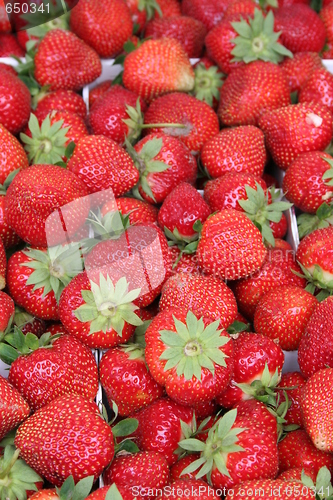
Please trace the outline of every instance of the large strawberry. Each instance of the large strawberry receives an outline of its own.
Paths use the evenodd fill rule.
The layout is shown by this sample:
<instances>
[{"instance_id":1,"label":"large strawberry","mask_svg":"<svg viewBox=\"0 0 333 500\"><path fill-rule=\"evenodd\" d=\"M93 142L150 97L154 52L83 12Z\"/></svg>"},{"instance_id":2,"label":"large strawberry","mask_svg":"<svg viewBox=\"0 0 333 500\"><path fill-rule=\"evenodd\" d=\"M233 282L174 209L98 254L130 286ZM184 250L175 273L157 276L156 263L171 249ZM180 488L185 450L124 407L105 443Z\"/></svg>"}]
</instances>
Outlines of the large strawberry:
<instances>
[{"instance_id":1,"label":"large strawberry","mask_svg":"<svg viewBox=\"0 0 333 500\"><path fill-rule=\"evenodd\" d=\"M38 46L34 62L35 64L35 70L34 75L38 83L42 86L49 85L51 90L63 89L66 90L79 90L85 85L95 80L101 73L101 63L97 53L75 35L69 31L58 29L53 29L42 39Z\"/></svg>"},{"instance_id":2,"label":"large strawberry","mask_svg":"<svg viewBox=\"0 0 333 500\"><path fill-rule=\"evenodd\" d=\"M15 428L29 416L30 412L30 408L28 404L13 385L0 375L0 391L2 404L1 409L0 440L10 431Z\"/></svg>"},{"instance_id":3,"label":"large strawberry","mask_svg":"<svg viewBox=\"0 0 333 500\"><path fill-rule=\"evenodd\" d=\"M80 0L71 12L70 23L71 30L80 38L95 50L102 58L110 58L118 54L122 50L124 43L128 40L132 33L133 25L130 11L125 2L121 0L112 0L106 3L102 10L98 0Z\"/></svg>"},{"instance_id":4,"label":"large strawberry","mask_svg":"<svg viewBox=\"0 0 333 500\"><path fill-rule=\"evenodd\" d=\"M0 124L4 126L10 133L16 134L22 130L27 123L30 115L31 97L28 87L15 75L1 68L0 71L0 97L7 104L1 107L0 114Z\"/></svg>"},{"instance_id":5,"label":"large strawberry","mask_svg":"<svg viewBox=\"0 0 333 500\"><path fill-rule=\"evenodd\" d=\"M86 118L87 110L86 105L82 97L77 93L71 90L59 90L51 92L40 92L40 94L35 97L35 103L37 100L36 114L50 112L54 110L70 111L77 114L82 118Z\"/></svg>"},{"instance_id":6,"label":"large strawberry","mask_svg":"<svg viewBox=\"0 0 333 500\"><path fill-rule=\"evenodd\" d=\"M16 434L15 443L22 457L34 470L42 475L51 483L60 486L68 476L72 475L76 482L83 478L92 475L97 478L112 459L114 454L114 445L112 431L108 424L103 420L95 403L89 401L82 396L70 394L61 396L37 411L20 426ZM70 439L73 434L79 439Z\"/></svg>"},{"instance_id":7,"label":"large strawberry","mask_svg":"<svg viewBox=\"0 0 333 500\"><path fill-rule=\"evenodd\" d=\"M314 70L323 66L322 61L318 53L314 52L309 52L299 52L295 54L293 58L287 58L279 65L287 78L289 86L291 92L299 92L301 88L306 82Z\"/></svg>"}]
</instances>

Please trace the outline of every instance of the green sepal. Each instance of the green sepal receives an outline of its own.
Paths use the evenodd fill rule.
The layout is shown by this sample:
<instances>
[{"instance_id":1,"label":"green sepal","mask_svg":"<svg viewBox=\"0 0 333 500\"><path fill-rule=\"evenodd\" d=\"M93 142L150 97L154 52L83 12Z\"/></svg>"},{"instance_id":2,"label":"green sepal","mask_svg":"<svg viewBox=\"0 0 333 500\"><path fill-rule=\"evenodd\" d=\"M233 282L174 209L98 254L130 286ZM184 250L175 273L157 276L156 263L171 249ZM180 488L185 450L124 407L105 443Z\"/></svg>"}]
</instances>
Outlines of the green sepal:
<instances>
[{"instance_id":1,"label":"green sepal","mask_svg":"<svg viewBox=\"0 0 333 500\"><path fill-rule=\"evenodd\" d=\"M250 331L250 325L248 322L247 324L240 321L235 320L230 326L226 329L229 334L234 335L232 334L237 334L246 331Z\"/></svg>"},{"instance_id":2,"label":"green sepal","mask_svg":"<svg viewBox=\"0 0 333 500\"><path fill-rule=\"evenodd\" d=\"M313 272L311 274L298 260L297 262L301 269L302 273L292 270L293 273L298 276L306 279L308 282L305 290L312 294L316 296L317 300L320 302L324 300L329 296L333 294L333 280L327 281L324 278L324 274L322 269L319 265L315 264Z\"/></svg>"},{"instance_id":3,"label":"green sepal","mask_svg":"<svg viewBox=\"0 0 333 500\"><path fill-rule=\"evenodd\" d=\"M195 79L194 88L192 93L197 99L207 103L209 106L213 106L213 101L214 97L218 102L220 98L220 89L223 83L223 79L225 75L221 72L217 66L212 66L207 69L203 63L199 63L195 68Z\"/></svg>"},{"instance_id":4,"label":"green sepal","mask_svg":"<svg viewBox=\"0 0 333 500\"><path fill-rule=\"evenodd\" d=\"M333 225L333 204L328 204L325 202L317 209L316 214L310 214L304 213L298 216L297 219L298 230L300 239L304 238L304 237L312 232L317 229L321 229L326 228Z\"/></svg>"},{"instance_id":5,"label":"green sepal","mask_svg":"<svg viewBox=\"0 0 333 500\"><path fill-rule=\"evenodd\" d=\"M163 17L163 14L160 6L156 0L139 0L138 3L138 10L142 12L142 11L146 10L146 17L147 21L149 21L154 18L154 17L156 13L160 16L158 17Z\"/></svg>"},{"instance_id":6,"label":"green sepal","mask_svg":"<svg viewBox=\"0 0 333 500\"><path fill-rule=\"evenodd\" d=\"M105 499L106 500L123 500L123 498L118 489L115 483L113 483L110 487L106 494Z\"/></svg>"},{"instance_id":7,"label":"green sepal","mask_svg":"<svg viewBox=\"0 0 333 500\"><path fill-rule=\"evenodd\" d=\"M7 177L3 185L0 184L0 195L5 195L7 190L11 183L19 172L20 172L21 169L17 169L13 171L7 176Z\"/></svg>"},{"instance_id":8,"label":"green sepal","mask_svg":"<svg viewBox=\"0 0 333 500\"><path fill-rule=\"evenodd\" d=\"M10 333L6 334L4 338L0 343L0 359L9 365L21 355L28 354L36 350L40 347L51 347L52 343L60 335L53 335L52 337L50 332L46 332L39 338L34 334L29 332L25 334L16 326L14 326Z\"/></svg>"},{"instance_id":9,"label":"green sepal","mask_svg":"<svg viewBox=\"0 0 333 500\"><path fill-rule=\"evenodd\" d=\"M80 480L76 485L72 476L69 476L62 485L61 488L55 488L60 500L84 500L89 494L92 488L94 481L94 476L89 476Z\"/></svg>"},{"instance_id":10,"label":"green sepal","mask_svg":"<svg viewBox=\"0 0 333 500\"><path fill-rule=\"evenodd\" d=\"M276 402L276 398L275 394L273 390L278 384L281 377L281 372L280 374L277 368L272 376L271 376L267 363L265 363L265 366L261 376L260 380L254 380L251 384L241 383L234 383L239 388L246 394L264 403L275 406Z\"/></svg>"},{"instance_id":11,"label":"green sepal","mask_svg":"<svg viewBox=\"0 0 333 500\"><path fill-rule=\"evenodd\" d=\"M115 437L125 437L130 435L137 430L138 426L138 420L134 418L126 418L117 423L116 425L112 427L112 432Z\"/></svg>"}]
</instances>

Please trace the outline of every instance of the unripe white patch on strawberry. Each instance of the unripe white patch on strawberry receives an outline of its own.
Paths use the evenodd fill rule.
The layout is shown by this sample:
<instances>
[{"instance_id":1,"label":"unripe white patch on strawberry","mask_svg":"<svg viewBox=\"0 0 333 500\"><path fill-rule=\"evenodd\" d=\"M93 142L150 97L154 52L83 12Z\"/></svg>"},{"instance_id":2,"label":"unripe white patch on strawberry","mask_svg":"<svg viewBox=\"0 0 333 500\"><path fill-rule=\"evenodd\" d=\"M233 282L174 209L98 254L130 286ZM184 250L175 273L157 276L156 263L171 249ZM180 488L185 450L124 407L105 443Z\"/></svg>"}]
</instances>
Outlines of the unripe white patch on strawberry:
<instances>
[{"instance_id":1,"label":"unripe white patch on strawberry","mask_svg":"<svg viewBox=\"0 0 333 500\"><path fill-rule=\"evenodd\" d=\"M312 125L316 127L317 128L321 126L323 122L323 119L319 116L314 113L311 112L307 114L306 118L306 122L308 125Z\"/></svg>"}]
</instances>

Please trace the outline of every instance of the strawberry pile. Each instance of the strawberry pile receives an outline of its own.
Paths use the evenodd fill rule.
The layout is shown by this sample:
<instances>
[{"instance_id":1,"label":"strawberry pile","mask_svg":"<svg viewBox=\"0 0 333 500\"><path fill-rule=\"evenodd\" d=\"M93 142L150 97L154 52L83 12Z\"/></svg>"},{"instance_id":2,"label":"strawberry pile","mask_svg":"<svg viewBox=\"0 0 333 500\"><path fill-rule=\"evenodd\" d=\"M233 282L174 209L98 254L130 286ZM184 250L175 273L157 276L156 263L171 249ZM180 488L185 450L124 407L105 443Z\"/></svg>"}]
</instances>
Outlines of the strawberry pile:
<instances>
[{"instance_id":1,"label":"strawberry pile","mask_svg":"<svg viewBox=\"0 0 333 500\"><path fill-rule=\"evenodd\" d=\"M0 62L0 499L147 500L252 499L332 499L333 447L333 191L333 74L327 69L333 56L333 1L283 0L93 0L66 1L68 12L32 28L25 1L19 0L8 17L8 2L0 2L0 56L14 58ZM106 58L122 69L112 81L106 78ZM46 1L36 1L41 14ZM293 354L299 363L287 364Z\"/></svg>"}]
</instances>

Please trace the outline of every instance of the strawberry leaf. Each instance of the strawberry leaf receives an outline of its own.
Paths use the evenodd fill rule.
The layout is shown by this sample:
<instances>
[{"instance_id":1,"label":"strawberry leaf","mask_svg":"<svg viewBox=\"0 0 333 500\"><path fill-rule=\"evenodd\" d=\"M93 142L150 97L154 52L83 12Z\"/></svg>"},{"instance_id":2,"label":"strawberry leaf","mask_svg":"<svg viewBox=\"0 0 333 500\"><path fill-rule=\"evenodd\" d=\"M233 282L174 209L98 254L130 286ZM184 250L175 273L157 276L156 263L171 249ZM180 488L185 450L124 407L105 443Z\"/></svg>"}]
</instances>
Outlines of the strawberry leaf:
<instances>
[{"instance_id":1,"label":"strawberry leaf","mask_svg":"<svg viewBox=\"0 0 333 500\"><path fill-rule=\"evenodd\" d=\"M131 434L137 430L138 426L138 420L134 418L127 418L119 422L113 427L112 428L112 432L115 437L123 437L131 435Z\"/></svg>"}]
</instances>

